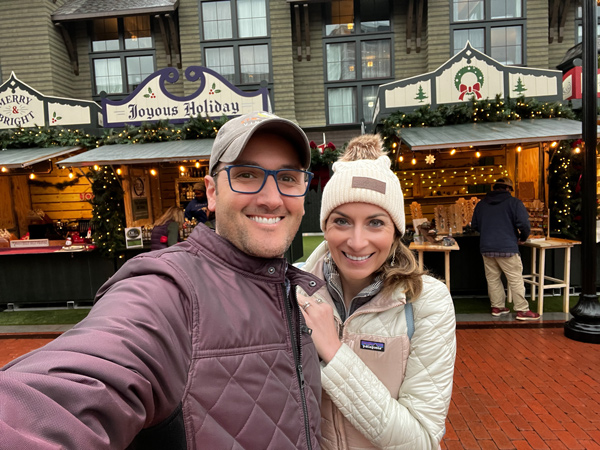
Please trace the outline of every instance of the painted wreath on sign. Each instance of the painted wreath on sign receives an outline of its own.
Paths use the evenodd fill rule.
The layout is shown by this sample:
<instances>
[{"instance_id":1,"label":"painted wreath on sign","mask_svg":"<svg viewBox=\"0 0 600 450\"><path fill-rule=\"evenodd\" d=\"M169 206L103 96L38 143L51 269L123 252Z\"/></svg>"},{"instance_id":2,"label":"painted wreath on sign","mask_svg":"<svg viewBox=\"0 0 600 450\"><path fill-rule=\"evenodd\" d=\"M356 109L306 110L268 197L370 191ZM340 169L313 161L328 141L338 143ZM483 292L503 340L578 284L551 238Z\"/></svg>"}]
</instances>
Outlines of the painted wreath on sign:
<instances>
[{"instance_id":1,"label":"painted wreath on sign","mask_svg":"<svg viewBox=\"0 0 600 450\"><path fill-rule=\"evenodd\" d=\"M456 89L459 91L459 100L463 101L465 95L474 96L478 99L482 98L480 91L484 83L484 77L482 72L479 68L472 66L465 66L458 71L454 80ZM468 74L473 74L477 80L473 83L469 84L463 82L463 77Z\"/></svg>"}]
</instances>

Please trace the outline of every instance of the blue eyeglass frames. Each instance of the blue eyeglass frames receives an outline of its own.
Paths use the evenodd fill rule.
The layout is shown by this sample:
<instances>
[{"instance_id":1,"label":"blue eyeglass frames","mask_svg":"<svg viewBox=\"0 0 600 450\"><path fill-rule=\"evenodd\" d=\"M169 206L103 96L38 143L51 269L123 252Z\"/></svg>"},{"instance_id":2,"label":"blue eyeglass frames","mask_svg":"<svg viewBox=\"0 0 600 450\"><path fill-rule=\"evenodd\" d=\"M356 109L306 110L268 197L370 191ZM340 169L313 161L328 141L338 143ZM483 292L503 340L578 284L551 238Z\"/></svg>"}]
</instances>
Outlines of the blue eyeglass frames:
<instances>
[{"instance_id":1,"label":"blue eyeglass frames","mask_svg":"<svg viewBox=\"0 0 600 450\"><path fill-rule=\"evenodd\" d=\"M258 166L248 165L228 165L212 173L214 178L220 171L226 171L230 187L235 193L254 194L260 192L266 183L268 176L272 176L276 183L279 193L284 196L293 197L301 197L306 195L311 181L313 177L313 173L307 171L295 169L287 169L269 170Z\"/></svg>"}]
</instances>

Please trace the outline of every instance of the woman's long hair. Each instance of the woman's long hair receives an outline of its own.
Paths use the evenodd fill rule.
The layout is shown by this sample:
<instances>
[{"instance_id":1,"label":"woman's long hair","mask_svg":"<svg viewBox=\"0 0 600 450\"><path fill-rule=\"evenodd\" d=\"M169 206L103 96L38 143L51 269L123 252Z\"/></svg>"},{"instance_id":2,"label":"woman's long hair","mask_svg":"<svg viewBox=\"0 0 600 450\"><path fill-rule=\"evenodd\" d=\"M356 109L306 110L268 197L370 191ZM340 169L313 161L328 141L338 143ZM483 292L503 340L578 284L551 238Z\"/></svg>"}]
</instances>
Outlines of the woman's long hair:
<instances>
[{"instance_id":1,"label":"woman's long hair","mask_svg":"<svg viewBox=\"0 0 600 450\"><path fill-rule=\"evenodd\" d=\"M422 276L425 272L419 269L417 261L412 251L402 243L400 231L396 229L395 237L388 257L385 262L374 274L383 274L383 293L388 296L401 287L409 300L417 298L420 294L423 287ZM366 134L354 138L350 141L344 153L340 156L339 161L374 160L388 153L383 150L383 142L379 134Z\"/></svg>"},{"instance_id":2,"label":"woman's long hair","mask_svg":"<svg viewBox=\"0 0 600 450\"><path fill-rule=\"evenodd\" d=\"M184 213L182 209L176 206L171 206L173 207L168 208L166 212L153 224L156 226L163 225L170 221L174 221L181 225L184 221Z\"/></svg>"}]
</instances>

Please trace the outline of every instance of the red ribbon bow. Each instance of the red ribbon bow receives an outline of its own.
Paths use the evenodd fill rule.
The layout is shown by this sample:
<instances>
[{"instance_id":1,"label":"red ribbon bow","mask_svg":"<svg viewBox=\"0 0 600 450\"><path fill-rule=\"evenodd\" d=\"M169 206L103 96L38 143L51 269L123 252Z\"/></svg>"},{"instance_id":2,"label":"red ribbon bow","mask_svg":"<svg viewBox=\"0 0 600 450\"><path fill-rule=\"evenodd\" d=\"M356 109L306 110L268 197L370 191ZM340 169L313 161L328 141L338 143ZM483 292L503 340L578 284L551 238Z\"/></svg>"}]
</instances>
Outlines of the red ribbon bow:
<instances>
[{"instance_id":1,"label":"red ribbon bow","mask_svg":"<svg viewBox=\"0 0 600 450\"><path fill-rule=\"evenodd\" d=\"M475 94L477 99L481 99L483 97L482 96L479 91L481 87L479 83L476 83L472 86L467 86L463 84L461 84L459 89L460 91L459 100L463 100L465 94L469 93L473 93Z\"/></svg>"}]
</instances>

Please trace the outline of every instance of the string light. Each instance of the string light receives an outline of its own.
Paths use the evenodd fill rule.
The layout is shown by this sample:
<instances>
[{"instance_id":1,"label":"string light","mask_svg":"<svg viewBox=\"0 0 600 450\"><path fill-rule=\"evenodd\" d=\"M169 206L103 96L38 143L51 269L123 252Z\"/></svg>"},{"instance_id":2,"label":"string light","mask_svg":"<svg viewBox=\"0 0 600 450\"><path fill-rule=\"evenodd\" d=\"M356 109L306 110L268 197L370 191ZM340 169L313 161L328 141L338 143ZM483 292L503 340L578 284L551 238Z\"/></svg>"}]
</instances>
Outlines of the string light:
<instances>
[{"instance_id":1,"label":"string light","mask_svg":"<svg viewBox=\"0 0 600 450\"><path fill-rule=\"evenodd\" d=\"M156 176L157 175L157 171L154 169L150 169L150 173L152 176Z\"/></svg>"}]
</instances>

